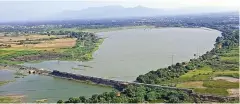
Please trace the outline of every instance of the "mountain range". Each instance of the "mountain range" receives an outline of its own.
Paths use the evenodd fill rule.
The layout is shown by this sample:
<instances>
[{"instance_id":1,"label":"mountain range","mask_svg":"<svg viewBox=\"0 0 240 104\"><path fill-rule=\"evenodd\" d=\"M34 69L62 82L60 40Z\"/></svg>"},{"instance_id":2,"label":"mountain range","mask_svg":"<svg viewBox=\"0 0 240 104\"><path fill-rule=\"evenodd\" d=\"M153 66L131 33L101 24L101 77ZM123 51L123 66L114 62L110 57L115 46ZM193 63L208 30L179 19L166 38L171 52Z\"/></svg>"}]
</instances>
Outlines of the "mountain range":
<instances>
[{"instance_id":1,"label":"mountain range","mask_svg":"<svg viewBox=\"0 0 240 104\"><path fill-rule=\"evenodd\" d=\"M149 8L141 6L134 7L130 8L126 8L121 6L105 6L103 7L92 7L77 11L64 11L56 15L51 17L51 18L56 20L61 19L94 19L113 18L118 18L137 17L145 17L154 16L173 15L194 14L207 13L211 13L224 11L226 9L216 8L190 8L172 9L167 9Z\"/></svg>"},{"instance_id":2,"label":"mountain range","mask_svg":"<svg viewBox=\"0 0 240 104\"><path fill-rule=\"evenodd\" d=\"M42 15L41 16L28 13L21 13L21 15L15 18L19 21L23 20L27 21L50 20L62 20L81 19L97 19L116 18L121 18L138 17L142 17L170 15L174 15L191 14L211 13L221 12L226 11L230 11L223 8L217 8L209 7L201 8L203 7L196 8L198 7L190 8L184 8L172 9L168 9L150 8L141 6L131 7L127 8L122 6L116 5L111 5L113 6L94 7L90 7L85 9L79 10L71 10L59 11L59 13L55 13ZM10 12L8 12L8 15L1 15L0 19L0 23L2 21L11 21L10 19L14 20L13 14L14 15L18 15L19 13L13 11L11 16Z\"/></svg>"}]
</instances>

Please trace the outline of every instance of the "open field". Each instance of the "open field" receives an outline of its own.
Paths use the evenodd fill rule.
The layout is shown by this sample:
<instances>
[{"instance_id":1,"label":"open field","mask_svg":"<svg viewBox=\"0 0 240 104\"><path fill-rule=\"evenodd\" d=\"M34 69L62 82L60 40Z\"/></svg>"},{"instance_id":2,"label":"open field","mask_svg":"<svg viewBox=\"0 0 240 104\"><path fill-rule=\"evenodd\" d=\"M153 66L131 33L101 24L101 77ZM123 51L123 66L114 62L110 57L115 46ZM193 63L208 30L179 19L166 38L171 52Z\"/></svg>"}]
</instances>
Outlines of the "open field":
<instances>
[{"instance_id":1,"label":"open field","mask_svg":"<svg viewBox=\"0 0 240 104\"><path fill-rule=\"evenodd\" d=\"M195 92L205 94L209 94L225 96L236 96L236 90L230 90L233 89L239 88L239 78L238 80L239 72L237 71L232 71L228 70L222 71L210 71L213 70L209 67L203 67L205 68L198 69L196 69L200 71L191 71L181 76L180 77L178 80L172 81L172 83L176 83L176 87L183 88L190 88L194 90ZM228 76L226 80L226 78L227 77L218 77L219 76ZM231 76L234 76L238 78L234 78ZM204 74L208 74L209 75L204 75ZM202 71L206 70L205 71L205 72ZM182 83L179 83L180 82Z\"/></svg>"},{"instance_id":2,"label":"open field","mask_svg":"<svg viewBox=\"0 0 240 104\"><path fill-rule=\"evenodd\" d=\"M225 70L221 71L214 72L214 76L217 77L225 76L228 77L239 78L239 71L238 71Z\"/></svg>"},{"instance_id":3,"label":"open field","mask_svg":"<svg viewBox=\"0 0 240 104\"><path fill-rule=\"evenodd\" d=\"M181 88L205 88L203 85L203 81L194 81L192 82L184 82L179 84L178 83L176 87Z\"/></svg>"},{"instance_id":4,"label":"open field","mask_svg":"<svg viewBox=\"0 0 240 104\"><path fill-rule=\"evenodd\" d=\"M204 81L203 86L210 88L224 88L228 89L235 88L239 88L239 83L237 82L231 82L223 80L213 80L209 81Z\"/></svg>"},{"instance_id":5,"label":"open field","mask_svg":"<svg viewBox=\"0 0 240 104\"><path fill-rule=\"evenodd\" d=\"M23 36L14 36L10 37L8 36L4 36L0 37L0 63L18 64L19 62L10 60L13 58L20 57L28 55L37 55L43 52L58 52L62 53L66 48L70 48L74 46L75 46L77 38L59 38L58 36L50 35L52 36L44 35L25 35Z\"/></svg>"},{"instance_id":6,"label":"open field","mask_svg":"<svg viewBox=\"0 0 240 104\"><path fill-rule=\"evenodd\" d=\"M201 94L206 94L210 95L208 94L214 95L227 96L229 95L228 91L226 89L220 88L195 88L194 91Z\"/></svg>"},{"instance_id":7,"label":"open field","mask_svg":"<svg viewBox=\"0 0 240 104\"><path fill-rule=\"evenodd\" d=\"M199 69L192 70L182 75L178 78L164 82L167 84L176 84L176 87L183 88L190 88L194 90L195 92L203 94L209 94L225 96L239 96L239 68L239 48L237 47L226 51L220 54L220 58L219 62L221 63L216 66L218 67L209 65L210 66L205 66Z\"/></svg>"},{"instance_id":8,"label":"open field","mask_svg":"<svg viewBox=\"0 0 240 104\"><path fill-rule=\"evenodd\" d=\"M239 79L238 78L228 77L215 77L212 79L217 80L224 80L230 82L239 82Z\"/></svg>"},{"instance_id":9,"label":"open field","mask_svg":"<svg viewBox=\"0 0 240 104\"><path fill-rule=\"evenodd\" d=\"M239 92L240 92L239 88L235 89L229 89L227 90L228 92L231 97L239 97Z\"/></svg>"},{"instance_id":10,"label":"open field","mask_svg":"<svg viewBox=\"0 0 240 104\"><path fill-rule=\"evenodd\" d=\"M0 96L0 103L19 103L23 102L24 96L22 95L8 95L6 96Z\"/></svg>"},{"instance_id":11,"label":"open field","mask_svg":"<svg viewBox=\"0 0 240 104\"><path fill-rule=\"evenodd\" d=\"M178 78L178 81L182 82L189 81L200 81L209 80L211 76L212 72L212 70L209 66L205 66L205 67L198 69L192 70L187 73L183 75Z\"/></svg>"},{"instance_id":12,"label":"open field","mask_svg":"<svg viewBox=\"0 0 240 104\"><path fill-rule=\"evenodd\" d=\"M43 39L47 39L57 37L53 35L47 36L49 35L25 35L23 36L0 36L0 43L3 42L12 42L17 41L24 40L28 39L26 40L32 40Z\"/></svg>"},{"instance_id":13,"label":"open field","mask_svg":"<svg viewBox=\"0 0 240 104\"><path fill-rule=\"evenodd\" d=\"M39 50L49 50L54 49L65 48L69 48L75 46L76 42L76 39L74 38L66 38L64 39L59 39L49 40L41 41L37 44L25 44L23 45L11 44L11 48L7 48L10 49L15 49L13 50L24 49Z\"/></svg>"},{"instance_id":14,"label":"open field","mask_svg":"<svg viewBox=\"0 0 240 104\"><path fill-rule=\"evenodd\" d=\"M50 35L52 36L44 35L28 35L26 36L22 36L8 37L10 36L3 37L5 36L0 37L0 44L9 45L11 46L7 47L2 47L2 49L13 50L50 50L62 48L69 48L75 46L76 42L76 38L55 38L58 36Z\"/></svg>"},{"instance_id":15,"label":"open field","mask_svg":"<svg viewBox=\"0 0 240 104\"><path fill-rule=\"evenodd\" d=\"M237 48L233 48L233 49L226 53L222 54L220 60L225 63L228 64L239 64L239 49Z\"/></svg>"}]
</instances>

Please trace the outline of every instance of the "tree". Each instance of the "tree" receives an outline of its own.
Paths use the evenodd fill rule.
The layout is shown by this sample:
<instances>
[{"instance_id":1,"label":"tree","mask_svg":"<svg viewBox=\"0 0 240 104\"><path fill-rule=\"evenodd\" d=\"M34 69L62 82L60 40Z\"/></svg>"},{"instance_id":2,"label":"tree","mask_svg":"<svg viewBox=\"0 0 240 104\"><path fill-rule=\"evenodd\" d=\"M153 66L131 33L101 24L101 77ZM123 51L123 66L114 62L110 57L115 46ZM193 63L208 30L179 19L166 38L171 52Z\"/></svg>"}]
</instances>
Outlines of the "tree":
<instances>
[{"instance_id":1,"label":"tree","mask_svg":"<svg viewBox=\"0 0 240 104\"><path fill-rule=\"evenodd\" d=\"M150 91L152 92L147 93L146 98L147 101L153 101L157 99L156 92L154 91Z\"/></svg>"},{"instance_id":2,"label":"tree","mask_svg":"<svg viewBox=\"0 0 240 104\"><path fill-rule=\"evenodd\" d=\"M57 103L63 103L63 100L58 100Z\"/></svg>"},{"instance_id":3,"label":"tree","mask_svg":"<svg viewBox=\"0 0 240 104\"><path fill-rule=\"evenodd\" d=\"M81 102L82 103L86 103L87 99L86 100L85 96L80 96L79 98Z\"/></svg>"},{"instance_id":4,"label":"tree","mask_svg":"<svg viewBox=\"0 0 240 104\"><path fill-rule=\"evenodd\" d=\"M174 95L170 95L169 98L168 103L179 103L180 102L179 98Z\"/></svg>"}]
</instances>

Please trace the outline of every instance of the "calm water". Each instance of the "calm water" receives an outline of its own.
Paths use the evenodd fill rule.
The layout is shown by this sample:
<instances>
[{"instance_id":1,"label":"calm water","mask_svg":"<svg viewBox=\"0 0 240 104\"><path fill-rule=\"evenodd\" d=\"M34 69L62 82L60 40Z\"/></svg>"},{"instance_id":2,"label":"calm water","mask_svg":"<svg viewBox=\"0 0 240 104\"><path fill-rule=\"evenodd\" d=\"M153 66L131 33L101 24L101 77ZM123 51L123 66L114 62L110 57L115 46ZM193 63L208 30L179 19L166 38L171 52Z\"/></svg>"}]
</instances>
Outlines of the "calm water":
<instances>
[{"instance_id":1,"label":"calm water","mask_svg":"<svg viewBox=\"0 0 240 104\"><path fill-rule=\"evenodd\" d=\"M138 75L147 73L151 70L155 70L162 67L165 67L172 64L172 54L173 56L173 63L187 61L192 58L194 58L194 54L198 53L200 55L212 49L214 43L217 36L220 36L220 32L215 30L209 30L201 28L162 28L158 29L133 29L107 32L97 33L102 37L106 37L103 43L100 47L94 54L94 60L86 62L62 61L53 60L51 61L46 61L39 63L26 63L23 65L47 69L48 70L58 70L62 71L82 74L91 76L95 76L114 79L121 80L126 80L131 81L135 80ZM73 68L77 68L80 70L73 70Z\"/></svg>"},{"instance_id":2,"label":"calm water","mask_svg":"<svg viewBox=\"0 0 240 104\"><path fill-rule=\"evenodd\" d=\"M85 84L73 81L46 76L32 75L25 76L24 78L16 78L14 79L14 75L13 71L4 71L0 70L0 78L2 81L4 77L4 81L5 80L16 80L0 87L0 95L17 94L26 96L25 98L26 102L34 102L37 100L44 99L48 99L48 102L52 102L56 103L58 100L63 99L61 100L66 100L70 97L75 97L84 96L88 97L94 94L95 94L112 91L112 88L101 87L92 85Z\"/></svg>"}]
</instances>

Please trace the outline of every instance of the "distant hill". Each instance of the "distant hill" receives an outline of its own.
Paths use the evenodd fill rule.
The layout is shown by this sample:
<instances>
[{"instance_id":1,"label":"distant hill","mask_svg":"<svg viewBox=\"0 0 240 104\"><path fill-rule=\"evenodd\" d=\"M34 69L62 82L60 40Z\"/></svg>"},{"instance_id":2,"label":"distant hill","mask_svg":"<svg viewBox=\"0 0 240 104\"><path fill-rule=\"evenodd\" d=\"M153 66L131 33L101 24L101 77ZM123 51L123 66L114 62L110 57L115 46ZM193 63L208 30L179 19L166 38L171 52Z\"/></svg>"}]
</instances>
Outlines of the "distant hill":
<instances>
[{"instance_id":1,"label":"distant hill","mask_svg":"<svg viewBox=\"0 0 240 104\"><path fill-rule=\"evenodd\" d=\"M220 8L214 8L210 7L202 8L189 8L171 9L165 9L149 8L141 6L131 7L133 8L127 8L120 6L106 6L102 7L92 7L77 11L64 11L49 18L48 19L58 20L78 19L95 19L114 18L118 18L137 17L146 17L153 16L172 15L191 14L196 14L207 13L218 12L227 11L227 10Z\"/></svg>"},{"instance_id":2,"label":"distant hill","mask_svg":"<svg viewBox=\"0 0 240 104\"><path fill-rule=\"evenodd\" d=\"M28 11L24 9L19 11L14 9L15 10L8 9L7 13L3 8L2 10L0 6L0 14L1 14L0 18L0 22L19 21L40 21L51 20L49 21L56 20L62 20L83 19L97 19L118 18L123 18L140 17L161 16L173 15L190 14L212 13L231 11L223 8L209 7L202 8L204 7L195 7L191 8L191 7L187 8L167 9L158 9L162 7L156 8L151 8L140 6L133 7L127 8L122 6L114 5L112 6L95 7L91 7L84 9L78 10L72 11L74 10L67 10L63 11L59 10L58 13L56 11L52 13L50 9L48 13L42 12L44 11L35 12L34 10L30 10Z\"/></svg>"},{"instance_id":3,"label":"distant hill","mask_svg":"<svg viewBox=\"0 0 240 104\"><path fill-rule=\"evenodd\" d=\"M135 7L131 8L125 8L121 6L106 6L102 7L92 7L85 9L77 11L65 11L58 14L52 17L52 18L59 19L94 19L111 18L117 18L134 17L150 16L154 16L159 15L164 12L162 11L164 10L158 9L148 8L140 6Z\"/></svg>"}]
</instances>

